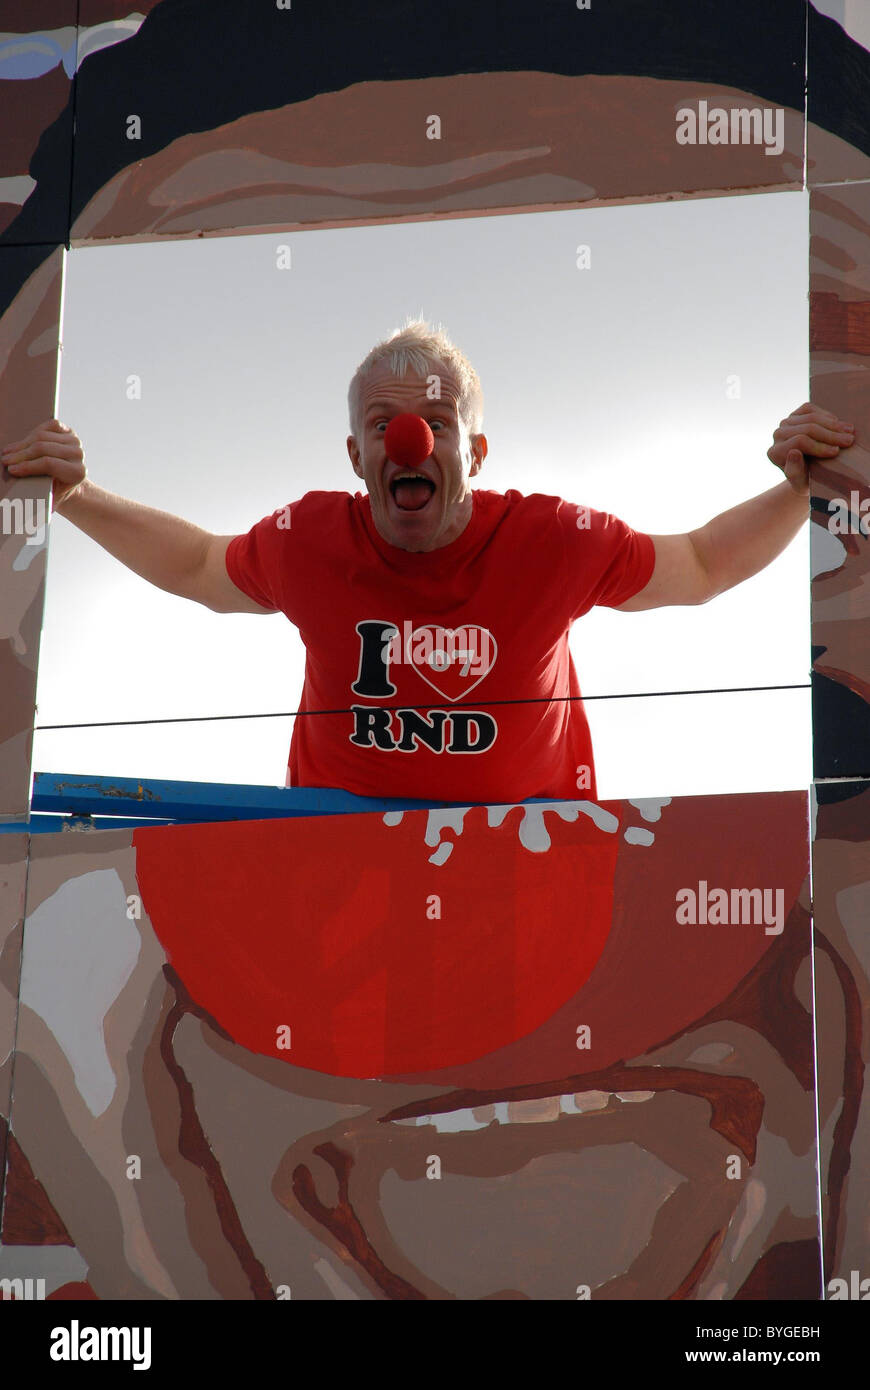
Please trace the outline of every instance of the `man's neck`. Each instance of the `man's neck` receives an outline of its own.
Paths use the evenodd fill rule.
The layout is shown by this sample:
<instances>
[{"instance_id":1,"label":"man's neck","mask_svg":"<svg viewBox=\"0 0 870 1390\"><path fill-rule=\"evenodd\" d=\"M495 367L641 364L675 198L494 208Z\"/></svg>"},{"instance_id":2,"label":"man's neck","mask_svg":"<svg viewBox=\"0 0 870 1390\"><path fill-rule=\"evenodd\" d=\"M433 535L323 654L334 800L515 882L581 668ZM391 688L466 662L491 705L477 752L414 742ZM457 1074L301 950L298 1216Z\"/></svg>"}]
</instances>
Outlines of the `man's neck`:
<instances>
[{"instance_id":1,"label":"man's neck","mask_svg":"<svg viewBox=\"0 0 870 1390\"><path fill-rule=\"evenodd\" d=\"M406 545L398 545L381 534L383 539L394 548L410 553L431 553L450 545L464 533L472 519L474 508L473 494L470 490L465 498L457 505L449 526L431 543L420 546Z\"/></svg>"}]
</instances>

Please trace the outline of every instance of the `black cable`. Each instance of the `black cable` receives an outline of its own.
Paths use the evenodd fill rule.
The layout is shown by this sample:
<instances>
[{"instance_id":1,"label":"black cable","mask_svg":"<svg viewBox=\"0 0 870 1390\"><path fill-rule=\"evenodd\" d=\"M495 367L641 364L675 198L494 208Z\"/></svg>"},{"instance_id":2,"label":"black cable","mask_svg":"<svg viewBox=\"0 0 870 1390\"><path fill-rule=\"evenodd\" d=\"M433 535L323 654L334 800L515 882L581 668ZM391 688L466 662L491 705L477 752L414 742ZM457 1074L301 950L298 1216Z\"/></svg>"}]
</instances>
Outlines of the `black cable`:
<instances>
[{"instance_id":1,"label":"black cable","mask_svg":"<svg viewBox=\"0 0 870 1390\"><path fill-rule=\"evenodd\" d=\"M120 727L181 722L206 722L238 719L283 718L294 718L318 715L350 714L354 711L349 707L330 710L289 711L254 714L173 717L165 718L34 726L36 731L102 727ZM673 696L760 692L782 690L811 689L811 683L765 686L673 691L627 693L611 695L544 697L530 699L486 700L485 707L516 704L555 703L577 700L583 701L631 698L637 699ZM432 702L422 705L372 705L371 708L394 710L404 709L425 710L432 708ZM451 702L451 708L461 708L475 702Z\"/></svg>"}]
</instances>

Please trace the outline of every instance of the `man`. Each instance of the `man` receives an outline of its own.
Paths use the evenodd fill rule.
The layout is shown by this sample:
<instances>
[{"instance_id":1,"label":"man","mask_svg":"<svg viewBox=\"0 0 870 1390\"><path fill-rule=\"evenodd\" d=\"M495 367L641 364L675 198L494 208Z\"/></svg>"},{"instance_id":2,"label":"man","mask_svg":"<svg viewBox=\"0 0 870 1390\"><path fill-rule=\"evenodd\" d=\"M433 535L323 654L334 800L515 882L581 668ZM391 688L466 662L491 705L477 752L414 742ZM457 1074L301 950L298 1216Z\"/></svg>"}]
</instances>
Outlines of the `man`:
<instances>
[{"instance_id":1,"label":"man","mask_svg":"<svg viewBox=\"0 0 870 1390\"><path fill-rule=\"evenodd\" d=\"M287 785L340 787L357 794L503 803L539 796L571 799L597 797L591 742L568 644L569 625L598 603L624 611L703 603L764 569L785 547L807 519L808 457L830 458L855 441L853 427L807 402L782 422L767 455L788 479L687 534L648 537L613 516L552 497L471 489L487 455L479 378L445 334L418 320L374 347L350 382L348 454L368 494L312 492L260 521L246 536L216 536L178 518L107 493L87 479L81 443L70 430L52 419L2 452L12 476L52 475L55 507L117 558L157 586L220 612L283 613L298 627L307 650L305 683L290 750ZM422 417L432 431L432 451L410 467L390 458L384 439L389 423L401 414Z\"/></svg>"}]
</instances>

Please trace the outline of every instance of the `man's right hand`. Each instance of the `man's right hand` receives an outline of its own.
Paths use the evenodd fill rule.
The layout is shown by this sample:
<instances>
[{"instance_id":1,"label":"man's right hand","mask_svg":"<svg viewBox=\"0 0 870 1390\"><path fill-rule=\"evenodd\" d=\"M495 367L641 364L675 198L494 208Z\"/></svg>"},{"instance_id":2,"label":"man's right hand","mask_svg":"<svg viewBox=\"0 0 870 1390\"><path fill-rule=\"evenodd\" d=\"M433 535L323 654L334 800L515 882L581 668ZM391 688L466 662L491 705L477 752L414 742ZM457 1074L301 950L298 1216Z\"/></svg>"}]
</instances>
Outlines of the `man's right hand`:
<instances>
[{"instance_id":1,"label":"man's right hand","mask_svg":"<svg viewBox=\"0 0 870 1390\"><path fill-rule=\"evenodd\" d=\"M232 536L215 535L183 519L113 494L89 481L81 488L87 477L81 441L71 429L53 418L40 424L23 439L2 449L0 458L12 477L51 476L54 509L78 494L66 515L68 520L135 573L165 591L200 603L216 612L269 614L279 610L262 607L234 584L226 570L225 555Z\"/></svg>"},{"instance_id":2,"label":"man's right hand","mask_svg":"<svg viewBox=\"0 0 870 1390\"><path fill-rule=\"evenodd\" d=\"M49 476L53 478L52 491L53 506L55 510L76 491L86 476L82 443L76 434L67 426L53 418L43 422L22 439L6 445L0 453L0 459L14 479L29 476Z\"/></svg>"}]
</instances>

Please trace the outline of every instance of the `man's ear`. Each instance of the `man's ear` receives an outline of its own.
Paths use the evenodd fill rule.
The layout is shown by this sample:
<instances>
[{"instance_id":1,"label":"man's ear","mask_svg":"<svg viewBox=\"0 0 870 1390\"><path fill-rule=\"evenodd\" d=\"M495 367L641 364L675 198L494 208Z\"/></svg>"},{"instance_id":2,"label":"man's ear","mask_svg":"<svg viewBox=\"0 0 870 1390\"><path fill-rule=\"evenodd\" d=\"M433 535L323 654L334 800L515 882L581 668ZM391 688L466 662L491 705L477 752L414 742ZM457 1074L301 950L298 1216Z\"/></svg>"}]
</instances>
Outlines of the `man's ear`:
<instances>
[{"instance_id":1,"label":"man's ear","mask_svg":"<svg viewBox=\"0 0 870 1390\"><path fill-rule=\"evenodd\" d=\"M488 443L485 434L472 435L470 440L473 458L472 464L470 470L470 476L475 476L481 469L485 458L488 452Z\"/></svg>"},{"instance_id":2,"label":"man's ear","mask_svg":"<svg viewBox=\"0 0 870 1390\"><path fill-rule=\"evenodd\" d=\"M360 460L360 453L359 448L353 435L349 435L346 440L347 448L354 472L359 477L363 479L364 475Z\"/></svg>"}]
</instances>

